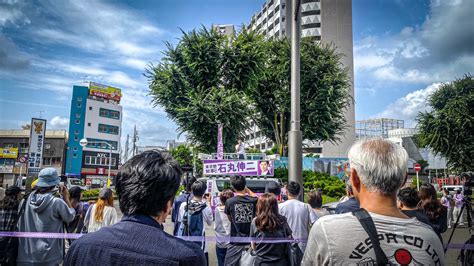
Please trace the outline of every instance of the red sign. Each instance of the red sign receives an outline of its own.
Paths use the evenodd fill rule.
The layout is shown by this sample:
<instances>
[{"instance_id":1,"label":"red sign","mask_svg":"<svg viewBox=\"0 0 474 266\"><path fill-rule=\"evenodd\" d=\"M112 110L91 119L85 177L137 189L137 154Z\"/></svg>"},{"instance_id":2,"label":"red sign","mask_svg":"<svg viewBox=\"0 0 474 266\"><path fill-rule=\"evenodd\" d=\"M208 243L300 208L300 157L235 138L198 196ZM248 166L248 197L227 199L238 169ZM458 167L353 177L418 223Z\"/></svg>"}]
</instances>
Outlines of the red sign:
<instances>
[{"instance_id":1,"label":"red sign","mask_svg":"<svg viewBox=\"0 0 474 266\"><path fill-rule=\"evenodd\" d=\"M422 171L421 170L421 165L417 163L415 165L414 163L414 168L416 172Z\"/></svg>"},{"instance_id":2,"label":"red sign","mask_svg":"<svg viewBox=\"0 0 474 266\"><path fill-rule=\"evenodd\" d=\"M105 168L97 168L96 170L96 174L103 175L105 175Z\"/></svg>"},{"instance_id":3,"label":"red sign","mask_svg":"<svg viewBox=\"0 0 474 266\"><path fill-rule=\"evenodd\" d=\"M28 157L25 155L23 155L19 157L18 161L21 163L26 163L28 161Z\"/></svg>"}]
</instances>

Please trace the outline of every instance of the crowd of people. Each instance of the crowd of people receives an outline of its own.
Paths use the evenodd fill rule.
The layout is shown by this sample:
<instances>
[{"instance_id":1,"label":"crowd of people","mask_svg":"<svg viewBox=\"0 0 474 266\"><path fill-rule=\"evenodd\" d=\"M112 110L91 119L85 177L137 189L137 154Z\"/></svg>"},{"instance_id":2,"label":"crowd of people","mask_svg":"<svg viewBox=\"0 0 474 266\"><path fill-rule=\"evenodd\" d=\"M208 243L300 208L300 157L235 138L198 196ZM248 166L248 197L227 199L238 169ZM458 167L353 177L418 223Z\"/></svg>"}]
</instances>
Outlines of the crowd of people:
<instances>
[{"instance_id":1,"label":"crowd of people","mask_svg":"<svg viewBox=\"0 0 474 266\"><path fill-rule=\"evenodd\" d=\"M230 178L231 189L225 189L219 193L220 204L213 210L208 194L206 182L192 178L186 180L183 192L177 196L182 180L181 168L172 158L155 151L146 151L132 158L124 164L117 175L115 188L123 218L119 221L113 204L114 192L107 188L102 189L96 202L88 203L81 200L81 189L75 186L69 190L59 184L61 179L53 168L46 168L41 171L34 190L21 200L21 190L16 187L7 188L5 199L0 203L0 231L75 233L86 233L80 238L66 242L60 238L26 238L0 237L2 248L2 265L31 264L97 265L101 264L140 265L214 265L209 260L209 238L206 234L206 227L213 226L215 233L217 265L241 265L250 261L254 265L288 265L296 260L303 265L331 265L360 264L369 265L396 264L445 265L441 234L451 226L452 215L456 218L462 205L462 194L449 195L447 190L439 201L435 189L431 184L422 184L419 191L405 186L408 156L403 147L382 139L371 139L357 142L349 151L351 171L346 187L346 195L336 207L334 216L322 207L323 197L321 190L310 191L307 195L308 203L302 201L302 187L296 182L289 182L282 188L271 183L259 197L247 186L245 176L234 176ZM164 232L164 224L169 214L174 224L172 235Z\"/></svg>"}]
</instances>

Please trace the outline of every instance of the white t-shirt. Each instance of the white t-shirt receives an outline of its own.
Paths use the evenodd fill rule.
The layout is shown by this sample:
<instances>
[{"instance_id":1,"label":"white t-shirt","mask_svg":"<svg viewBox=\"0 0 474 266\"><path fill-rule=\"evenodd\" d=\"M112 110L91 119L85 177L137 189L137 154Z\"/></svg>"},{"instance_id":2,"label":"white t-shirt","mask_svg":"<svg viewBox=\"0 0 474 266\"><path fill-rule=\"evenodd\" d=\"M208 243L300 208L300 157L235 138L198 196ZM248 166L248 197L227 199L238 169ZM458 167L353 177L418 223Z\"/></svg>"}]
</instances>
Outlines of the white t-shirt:
<instances>
[{"instance_id":1,"label":"white t-shirt","mask_svg":"<svg viewBox=\"0 0 474 266\"><path fill-rule=\"evenodd\" d=\"M308 237L309 229L311 222L310 216L312 211L309 205L300 201L295 199L291 199L279 204L279 214L285 216L287 220L289 226L293 233L292 234L293 238L298 239L305 239ZM299 246L304 253L306 247L306 243L299 243Z\"/></svg>"},{"instance_id":2,"label":"white t-shirt","mask_svg":"<svg viewBox=\"0 0 474 266\"><path fill-rule=\"evenodd\" d=\"M211 208L207 205L202 211L203 218L204 222L205 223L209 226L212 225L213 220L213 216ZM187 202L183 202L180 206L178 216L178 221L181 223L183 219L185 212L185 207L187 206ZM207 253L208 251L208 243L206 240L205 244L204 253ZM198 202L193 199L191 199L191 202ZM204 229L203 233L205 231L205 227Z\"/></svg>"},{"instance_id":3,"label":"white t-shirt","mask_svg":"<svg viewBox=\"0 0 474 266\"><path fill-rule=\"evenodd\" d=\"M306 251L303 260L302 265L374 265L376 258L368 235L362 227L356 217L349 213L324 216L317 220L311 230ZM378 233L381 247L389 261L393 265L445 265L445 258L441 242L434 231L427 225L414 218L406 219L386 216L370 213Z\"/></svg>"},{"instance_id":4,"label":"white t-shirt","mask_svg":"<svg viewBox=\"0 0 474 266\"><path fill-rule=\"evenodd\" d=\"M97 222L94 218L96 210L97 205L95 203L92 207L89 218L88 232L94 232L99 230L100 228L114 225L117 221L117 213L114 207L109 206L105 206L104 210L103 211L103 221L101 222Z\"/></svg>"}]
</instances>

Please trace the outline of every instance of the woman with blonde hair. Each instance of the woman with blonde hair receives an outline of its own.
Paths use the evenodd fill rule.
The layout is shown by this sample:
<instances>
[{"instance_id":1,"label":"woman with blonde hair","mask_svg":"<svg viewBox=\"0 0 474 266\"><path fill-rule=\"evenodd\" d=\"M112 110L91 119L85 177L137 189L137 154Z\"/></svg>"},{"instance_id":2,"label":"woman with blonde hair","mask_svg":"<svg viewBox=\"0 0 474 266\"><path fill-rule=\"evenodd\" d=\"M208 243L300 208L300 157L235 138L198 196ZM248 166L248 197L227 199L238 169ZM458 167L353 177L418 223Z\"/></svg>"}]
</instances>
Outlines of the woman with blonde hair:
<instances>
[{"instance_id":1,"label":"woman with blonde hair","mask_svg":"<svg viewBox=\"0 0 474 266\"><path fill-rule=\"evenodd\" d=\"M86 219L88 219L87 226L87 232L93 232L97 231L101 228L111 226L117 222L117 213L113 205L113 193L111 189L107 188L103 188L99 193L99 198L97 202L93 206L89 208L90 213L86 214Z\"/></svg>"}]
</instances>

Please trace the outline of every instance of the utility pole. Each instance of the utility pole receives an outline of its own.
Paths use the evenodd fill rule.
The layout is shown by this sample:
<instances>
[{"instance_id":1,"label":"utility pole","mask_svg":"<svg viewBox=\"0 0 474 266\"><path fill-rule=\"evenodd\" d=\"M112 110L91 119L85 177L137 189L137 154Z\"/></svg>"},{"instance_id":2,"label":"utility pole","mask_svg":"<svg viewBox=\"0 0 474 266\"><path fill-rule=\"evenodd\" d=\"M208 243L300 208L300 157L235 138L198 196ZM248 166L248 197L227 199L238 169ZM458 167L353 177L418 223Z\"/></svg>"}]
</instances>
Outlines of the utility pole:
<instances>
[{"instance_id":1,"label":"utility pole","mask_svg":"<svg viewBox=\"0 0 474 266\"><path fill-rule=\"evenodd\" d=\"M132 150L132 157L136 155L137 153L137 148L138 148L136 144L139 138L138 136L138 132L136 128L136 124L134 127L133 141Z\"/></svg>"},{"instance_id":2,"label":"utility pole","mask_svg":"<svg viewBox=\"0 0 474 266\"><path fill-rule=\"evenodd\" d=\"M129 134L127 134L127 137L125 145L124 155L123 159L125 160L123 161L124 163L128 160L129 148Z\"/></svg>"},{"instance_id":3,"label":"utility pole","mask_svg":"<svg viewBox=\"0 0 474 266\"><path fill-rule=\"evenodd\" d=\"M302 134L300 130L300 35L301 33L300 28L301 24L300 7L300 0L290 0L288 2L291 13L291 94L291 120L288 146L289 144L289 181L294 181L298 183L302 186L303 185L302 174ZM302 192L299 199L303 199L303 193Z\"/></svg>"}]
</instances>

